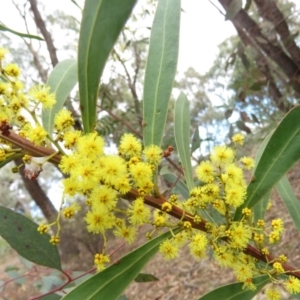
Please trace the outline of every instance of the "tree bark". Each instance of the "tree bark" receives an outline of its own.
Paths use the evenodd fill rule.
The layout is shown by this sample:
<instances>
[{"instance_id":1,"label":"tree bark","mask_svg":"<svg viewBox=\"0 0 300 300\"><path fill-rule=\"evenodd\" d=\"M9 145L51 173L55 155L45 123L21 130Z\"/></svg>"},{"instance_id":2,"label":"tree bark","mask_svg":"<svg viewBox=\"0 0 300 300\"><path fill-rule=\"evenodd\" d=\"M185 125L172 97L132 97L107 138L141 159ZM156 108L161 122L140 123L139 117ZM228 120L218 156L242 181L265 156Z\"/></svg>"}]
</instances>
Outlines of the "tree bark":
<instances>
[{"instance_id":1,"label":"tree bark","mask_svg":"<svg viewBox=\"0 0 300 300\"><path fill-rule=\"evenodd\" d=\"M282 12L278 8L274 0L254 0L255 3L258 9L259 13L263 19L267 20L273 24L275 29L277 33L280 37L282 44L286 45L286 49L299 68L300 62L300 50L296 43L294 39L291 38L291 34L287 23Z\"/></svg>"},{"instance_id":2,"label":"tree bark","mask_svg":"<svg viewBox=\"0 0 300 300\"><path fill-rule=\"evenodd\" d=\"M35 20L36 25L39 29L45 40L50 57L53 67L58 63L58 59L56 53L56 49L53 42L51 35L47 29L44 20L43 20L39 11L37 7L37 1L35 0L29 0L34 17L34 22Z\"/></svg>"},{"instance_id":3,"label":"tree bark","mask_svg":"<svg viewBox=\"0 0 300 300\"><path fill-rule=\"evenodd\" d=\"M263 35L260 28L256 22L249 16L245 10L241 9L231 20L238 32L242 30L262 51L262 52L277 64L289 80L290 85L291 84L298 95L300 94L300 69L297 63L291 58L285 54L284 50L280 47L271 43L267 37ZM227 12L228 8L232 1L233 0L219 0L219 2Z\"/></svg>"},{"instance_id":4,"label":"tree bark","mask_svg":"<svg viewBox=\"0 0 300 300\"><path fill-rule=\"evenodd\" d=\"M35 202L41 210L46 219L47 219L48 223L52 223L56 218L57 214L57 210L55 208L53 204L43 190L37 180L30 180L26 178L22 167L19 172L26 188L31 197ZM16 165L20 165L23 163L21 159L16 159L15 161Z\"/></svg>"}]
</instances>

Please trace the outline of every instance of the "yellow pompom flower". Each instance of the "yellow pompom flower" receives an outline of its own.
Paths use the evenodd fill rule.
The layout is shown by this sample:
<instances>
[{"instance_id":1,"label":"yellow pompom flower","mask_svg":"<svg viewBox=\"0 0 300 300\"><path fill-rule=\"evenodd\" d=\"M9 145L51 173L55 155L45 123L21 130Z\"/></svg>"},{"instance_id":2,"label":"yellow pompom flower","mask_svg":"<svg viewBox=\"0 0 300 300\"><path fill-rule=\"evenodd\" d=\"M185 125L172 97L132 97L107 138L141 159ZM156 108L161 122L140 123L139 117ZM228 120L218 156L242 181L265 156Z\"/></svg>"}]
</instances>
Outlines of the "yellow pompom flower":
<instances>
[{"instance_id":1,"label":"yellow pompom flower","mask_svg":"<svg viewBox=\"0 0 300 300\"><path fill-rule=\"evenodd\" d=\"M153 171L152 170L151 165L148 164L144 162L140 162L138 163L130 166L130 171L134 181L137 187L142 187L147 183L152 180L152 175Z\"/></svg>"},{"instance_id":2,"label":"yellow pompom flower","mask_svg":"<svg viewBox=\"0 0 300 300\"><path fill-rule=\"evenodd\" d=\"M284 230L283 223L282 219L278 218L279 219L273 219L271 223L272 227L274 231L279 231L277 232L282 233Z\"/></svg>"},{"instance_id":3,"label":"yellow pompom flower","mask_svg":"<svg viewBox=\"0 0 300 300\"><path fill-rule=\"evenodd\" d=\"M4 82L0 82L0 95L6 95L8 90L8 84Z\"/></svg>"},{"instance_id":4,"label":"yellow pompom flower","mask_svg":"<svg viewBox=\"0 0 300 300\"><path fill-rule=\"evenodd\" d=\"M269 239L269 243L271 244L275 243L279 241L281 236L279 231L273 230L275 231L273 231L268 235Z\"/></svg>"},{"instance_id":5,"label":"yellow pompom flower","mask_svg":"<svg viewBox=\"0 0 300 300\"><path fill-rule=\"evenodd\" d=\"M199 166L197 166L195 171L198 179L206 183L211 182L214 180L215 172L213 164L209 161L202 161Z\"/></svg>"},{"instance_id":6,"label":"yellow pompom flower","mask_svg":"<svg viewBox=\"0 0 300 300\"><path fill-rule=\"evenodd\" d=\"M228 267L232 266L234 259L235 261L235 256L232 250L228 249L228 247L222 246L214 250L214 257L219 265L224 267Z\"/></svg>"},{"instance_id":7,"label":"yellow pompom flower","mask_svg":"<svg viewBox=\"0 0 300 300\"><path fill-rule=\"evenodd\" d=\"M78 141L79 137L81 137L82 132L80 131L75 130L73 131L67 131L64 135L63 139L64 141L64 145L67 149L71 149L75 147Z\"/></svg>"},{"instance_id":8,"label":"yellow pompom flower","mask_svg":"<svg viewBox=\"0 0 300 300\"><path fill-rule=\"evenodd\" d=\"M273 269L278 273L284 273L285 271L281 263L279 262L275 262L273 265Z\"/></svg>"},{"instance_id":9,"label":"yellow pompom flower","mask_svg":"<svg viewBox=\"0 0 300 300\"><path fill-rule=\"evenodd\" d=\"M244 168L248 170L253 169L255 165L255 161L250 157L247 157L245 156L241 158L240 161L242 163Z\"/></svg>"},{"instance_id":10,"label":"yellow pompom flower","mask_svg":"<svg viewBox=\"0 0 300 300\"><path fill-rule=\"evenodd\" d=\"M142 148L142 144L141 143L134 135L129 133L125 133L121 138L120 144L119 147L119 153L127 157L129 157L140 156Z\"/></svg>"},{"instance_id":11,"label":"yellow pompom flower","mask_svg":"<svg viewBox=\"0 0 300 300\"><path fill-rule=\"evenodd\" d=\"M165 226L166 222L166 219L165 214L160 211L156 210L154 213L153 218L154 216L154 220L153 222L154 226L158 227L162 227Z\"/></svg>"},{"instance_id":12,"label":"yellow pompom flower","mask_svg":"<svg viewBox=\"0 0 300 300\"><path fill-rule=\"evenodd\" d=\"M126 177L122 177L124 178L117 178L114 182L114 188L122 194L124 195L125 194L129 192L131 188L130 182L128 178Z\"/></svg>"},{"instance_id":13,"label":"yellow pompom flower","mask_svg":"<svg viewBox=\"0 0 300 300\"><path fill-rule=\"evenodd\" d=\"M238 281L243 282L250 278L252 278L254 274L253 275L253 270L251 265L249 265L241 263L238 263L233 266L234 273Z\"/></svg>"},{"instance_id":14,"label":"yellow pompom flower","mask_svg":"<svg viewBox=\"0 0 300 300\"><path fill-rule=\"evenodd\" d=\"M96 253L98 254L95 254L94 258L94 262L96 266L98 271L100 271L104 269L105 269L105 264L110 262L110 257L107 255L105 255L101 253Z\"/></svg>"},{"instance_id":15,"label":"yellow pompom flower","mask_svg":"<svg viewBox=\"0 0 300 300\"><path fill-rule=\"evenodd\" d=\"M300 280L293 276L289 276L289 277L283 284L287 292L289 292L291 294L296 294L300 293Z\"/></svg>"},{"instance_id":16,"label":"yellow pompom flower","mask_svg":"<svg viewBox=\"0 0 300 300\"><path fill-rule=\"evenodd\" d=\"M83 189L86 190L94 188L100 180L100 171L97 167L92 161L87 158L82 160L81 160L80 164L76 166L72 171L71 169L71 175L78 178L78 181L81 182Z\"/></svg>"},{"instance_id":17,"label":"yellow pompom flower","mask_svg":"<svg viewBox=\"0 0 300 300\"><path fill-rule=\"evenodd\" d=\"M46 233L48 230L48 226L44 224L41 224L38 228L37 230L42 234Z\"/></svg>"},{"instance_id":18,"label":"yellow pompom flower","mask_svg":"<svg viewBox=\"0 0 300 300\"><path fill-rule=\"evenodd\" d=\"M5 55L9 53L8 49L0 47L0 61L5 59Z\"/></svg>"},{"instance_id":19,"label":"yellow pompom flower","mask_svg":"<svg viewBox=\"0 0 300 300\"><path fill-rule=\"evenodd\" d=\"M5 159L6 161L7 156L6 151L4 149L0 149L0 162L4 161Z\"/></svg>"},{"instance_id":20,"label":"yellow pompom flower","mask_svg":"<svg viewBox=\"0 0 300 300\"><path fill-rule=\"evenodd\" d=\"M121 227L116 227L116 228L113 232L116 237L123 238L129 245L133 243L135 240L137 235L137 231L135 227L129 226L119 226Z\"/></svg>"},{"instance_id":21,"label":"yellow pompom flower","mask_svg":"<svg viewBox=\"0 0 300 300\"><path fill-rule=\"evenodd\" d=\"M87 230L90 232L95 233L93 234L103 233L108 229L112 228L115 224L115 217L106 209L100 209L102 210L97 209L93 209L87 212L87 213L84 219L86 221L87 225Z\"/></svg>"},{"instance_id":22,"label":"yellow pompom flower","mask_svg":"<svg viewBox=\"0 0 300 300\"><path fill-rule=\"evenodd\" d=\"M55 103L56 103L56 99L55 94L51 93L50 92L50 87L45 85L38 85L34 87L29 91L29 95L35 100L39 103L42 103L43 107L43 109L52 108Z\"/></svg>"},{"instance_id":23,"label":"yellow pompom flower","mask_svg":"<svg viewBox=\"0 0 300 300\"><path fill-rule=\"evenodd\" d=\"M72 218L75 214L77 212L81 210L81 206L76 202L74 202L68 207L64 208L63 213L63 215L67 218Z\"/></svg>"},{"instance_id":24,"label":"yellow pompom flower","mask_svg":"<svg viewBox=\"0 0 300 300\"><path fill-rule=\"evenodd\" d=\"M63 132L72 129L72 127L74 124L74 120L71 114L71 112L66 109L62 109L55 115L54 122L54 128L59 132Z\"/></svg>"},{"instance_id":25,"label":"yellow pompom flower","mask_svg":"<svg viewBox=\"0 0 300 300\"><path fill-rule=\"evenodd\" d=\"M282 297L281 293L277 287L273 287L271 288L267 288L265 292L267 299L268 300L278 300L282 299Z\"/></svg>"},{"instance_id":26,"label":"yellow pompom flower","mask_svg":"<svg viewBox=\"0 0 300 300\"><path fill-rule=\"evenodd\" d=\"M94 132L83 136L80 136L77 141L77 146L76 146L79 153L86 156L90 159L92 159L103 155L104 147L105 142L104 141L102 137L97 135L98 134Z\"/></svg>"},{"instance_id":27,"label":"yellow pompom flower","mask_svg":"<svg viewBox=\"0 0 300 300\"><path fill-rule=\"evenodd\" d=\"M234 164L228 164L225 169L226 172L224 178L222 175L223 182L230 183L240 183L243 178L243 173L242 169L238 167Z\"/></svg>"},{"instance_id":28,"label":"yellow pompom flower","mask_svg":"<svg viewBox=\"0 0 300 300\"><path fill-rule=\"evenodd\" d=\"M212 151L210 158L213 164L217 166L224 166L233 162L234 156L234 152L232 149L225 146L216 146Z\"/></svg>"},{"instance_id":29,"label":"yellow pompom flower","mask_svg":"<svg viewBox=\"0 0 300 300\"><path fill-rule=\"evenodd\" d=\"M96 163L98 168L101 175L102 180L107 184L110 185L118 185L119 183L119 179L123 179L127 177L127 169L126 164L123 158L116 156L110 155L112 156L105 156L100 158Z\"/></svg>"},{"instance_id":30,"label":"yellow pompom flower","mask_svg":"<svg viewBox=\"0 0 300 300\"><path fill-rule=\"evenodd\" d=\"M39 146L44 144L46 140L48 134L44 128L39 125L38 125L34 128L28 123L24 126L23 131L25 136L36 145L38 145Z\"/></svg>"},{"instance_id":31,"label":"yellow pompom flower","mask_svg":"<svg viewBox=\"0 0 300 300\"><path fill-rule=\"evenodd\" d=\"M143 198L140 197L133 201L131 205L127 210L127 214L129 215L129 222L133 225L141 225L146 223L149 222L150 217L151 213L149 207L144 204L144 202Z\"/></svg>"},{"instance_id":32,"label":"yellow pompom flower","mask_svg":"<svg viewBox=\"0 0 300 300\"><path fill-rule=\"evenodd\" d=\"M245 225L241 222L234 222L226 232L226 233L230 240L230 246L234 249L242 250L246 248L252 236L252 232L250 228L246 225Z\"/></svg>"},{"instance_id":33,"label":"yellow pompom flower","mask_svg":"<svg viewBox=\"0 0 300 300\"><path fill-rule=\"evenodd\" d=\"M245 136L239 133L236 134L231 137L233 138L231 138L234 143L241 145L245 144L244 143Z\"/></svg>"},{"instance_id":34,"label":"yellow pompom flower","mask_svg":"<svg viewBox=\"0 0 300 300\"><path fill-rule=\"evenodd\" d=\"M162 150L159 146L155 145L148 145L143 151L143 153L147 162L156 166L161 162L162 158L163 151Z\"/></svg>"},{"instance_id":35,"label":"yellow pompom flower","mask_svg":"<svg viewBox=\"0 0 300 300\"><path fill-rule=\"evenodd\" d=\"M55 235L57 236L51 236L50 241L51 244L56 245L60 243L60 239L59 236Z\"/></svg>"},{"instance_id":36,"label":"yellow pompom flower","mask_svg":"<svg viewBox=\"0 0 300 300\"><path fill-rule=\"evenodd\" d=\"M75 170L78 165L80 164L81 160L80 156L76 155L77 154L73 154L69 156L62 156L62 158L59 165L60 170L65 174L69 174L74 170Z\"/></svg>"},{"instance_id":37,"label":"yellow pompom flower","mask_svg":"<svg viewBox=\"0 0 300 300\"><path fill-rule=\"evenodd\" d=\"M191 254L198 260L204 257L205 255L205 251L208 244L208 239L207 239L205 234L201 233L198 233L193 236L191 241L189 245L190 251Z\"/></svg>"},{"instance_id":38,"label":"yellow pompom flower","mask_svg":"<svg viewBox=\"0 0 300 300\"><path fill-rule=\"evenodd\" d=\"M63 191L65 195L74 196L78 191L78 184L77 180L73 177L69 177L62 180L63 187Z\"/></svg>"},{"instance_id":39,"label":"yellow pompom flower","mask_svg":"<svg viewBox=\"0 0 300 300\"><path fill-rule=\"evenodd\" d=\"M117 201L117 192L109 186L103 185L102 186L98 186L93 189L91 193L90 197L92 208L97 208L102 209L100 208L104 207L110 210L116 207Z\"/></svg>"},{"instance_id":40,"label":"yellow pompom flower","mask_svg":"<svg viewBox=\"0 0 300 300\"><path fill-rule=\"evenodd\" d=\"M176 258L178 255L179 249L178 245L172 240L168 239L161 243L161 244L159 248L160 253L161 253L166 260L168 260Z\"/></svg>"},{"instance_id":41,"label":"yellow pompom flower","mask_svg":"<svg viewBox=\"0 0 300 300\"><path fill-rule=\"evenodd\" d=\"M19 68L16 64L11 63L11 64L6 65L4 68L4 72L9 76L17 78L20 74L21 72Z\"/></svg>"},{"instance_id":42,"label":"yellow pompom flower","mask_svg":"<svg viewBox=\"0 0 300 300\"><path fill-rule=\"evenodd\" d=\"M239 185L231 185L233 186L226 187L225 192L226 192L225 201L228 204L236 208L243 204L246 196L246 189L243 187Z\"/></svg>"}]
</instances>

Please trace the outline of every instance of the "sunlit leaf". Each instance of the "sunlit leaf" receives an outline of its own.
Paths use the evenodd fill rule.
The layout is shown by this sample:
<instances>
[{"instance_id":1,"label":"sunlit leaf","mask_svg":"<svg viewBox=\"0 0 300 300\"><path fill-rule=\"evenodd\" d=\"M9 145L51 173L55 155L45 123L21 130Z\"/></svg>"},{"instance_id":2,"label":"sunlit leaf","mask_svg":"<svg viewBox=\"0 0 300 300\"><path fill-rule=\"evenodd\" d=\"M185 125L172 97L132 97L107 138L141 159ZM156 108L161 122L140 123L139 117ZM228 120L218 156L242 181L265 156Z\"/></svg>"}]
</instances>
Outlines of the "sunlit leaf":
<instances>
[{"instance_id":1,"label":"sunlit leaf","mask_svg":"<svg viewBox=\"0 0 300 300\"><path fill-rule=\"evenodd\" d=\"M10 246L26 259L37 264L60 270L61 270L60 257L56 246L49 243L50 237L47 233L42 235L37 231L38 226L33 222L24 216L0 205L0 236L7 241Z\"/></svg>"},{"instance_id":2,"label":"sunlit leaf","mask_svg":"<svg viewBox=\"0 0 300 300\"><path fill-rule=\"evenodd\" d=\"M218 299L227 300L251 300L270 280L268 275L264 275L257 277L253 278L252 282L256 285L257 289L255 291L244 289L243 288L243 283L240 283L240 282L227 285L223 286L212 291L200 298L198 299L201 300L214 300Z\"/></svg>"},{"instance_id":3,"label":"sunlit leaf","mask_svg":"<svg viewBox=\"0 0 300 300\"><path fill-rule=\"evenodd\" d=\"M251 208L270 191L283 176L300 158L300 106L297 106L288 113L283 119L271 136L259 161L255 171L253 180L250 183L247 190L247 198L243 205L237 209L235 216L235 220L240 219L242 210L245 207Z\"/></svg>"},{"instance_id":4,"label":"sunlit leaf","mask_svg":"<svg viewBox=\"0 0 300 300\"><path fill-rule=\"evenodd\" d=\"M51 93L54 93L56 96L56 103L52 109L47 109L42 111L42 117L43 125L46 130L49 134L51 136L54 126L54 118L57 112L61 110L67 98L77 82L77 61L73 59L67 59L57 64L51 73L47 81L47 85L51 87Z\"/></svg>"},{"instance_id":5,"label":"sunlit leaf","mask_svg":"<svg viewBox=\"0 0 300 300\"><path fill-rule=\"evenodd\" d=\"M174 126L174 130L175 140L177 148L183 168L184 175L187 185L190 191L194 187L194 183L192 170L190 148L190 117L189 102L185 94L181 92L176 102L175 107Z\"/></svg>"},{"instance_id":6,"label":"sunlit leaf","mask_svg":"<svg viewBox=\"0 0 300 300\"><path fill-rule=\"evenodd\" d=\"M86 0L85 3L81 25L78 50L78 72L79 88L81 111L84 130L86 133L93 131L96 121L96 106L98 94L99 82L107 60L110 53L124 25L129 17L137 0L101 0Z\"/></svg>"},{"instance_id":7,"label":"sunlit leaf","mask_svg":"<svg viewBox=\"0 0 300 300\"><path fill-rule=\"evenodd\" d=\"M42 39L41 37L29 34L22 33L11 29L2 24L0 24L0 31L7 31L13 33L15 35L26 38L35 39L43 41L43 37Z\"/></svg>"},{"instance_id":8,"label":"sunlit leaf","mask_svg":"<svg viewBox=\"0 0 300 300\"><path fill-rule=\"evenodd\" d=\"M172 235L168 232L167 232L150 241L144 245L130 253L121 259L115 264L113 264L104 270L85 281L62 298L65 300L81 299L90 300L106 299L113 300L117 299L128 285L137 277L141 270L154 255L158 251L160 243Z\"/></svg>"},{"instance_id":9,"label":"sunlit leaf","mask_svg":"<svg viewBox=\"0 0 300 300\"><path fill-rule=\"evenodd\" d=\"M175 76L178 57L179 39L179 30L181 5L180 0L159 0L151 32L149 52L145 74L143 105L143 119L145 123L144 132L144 142L145 146L152 144L161 145L167 116L168 104L170 97Z\"/></svg>"}]
</instances>

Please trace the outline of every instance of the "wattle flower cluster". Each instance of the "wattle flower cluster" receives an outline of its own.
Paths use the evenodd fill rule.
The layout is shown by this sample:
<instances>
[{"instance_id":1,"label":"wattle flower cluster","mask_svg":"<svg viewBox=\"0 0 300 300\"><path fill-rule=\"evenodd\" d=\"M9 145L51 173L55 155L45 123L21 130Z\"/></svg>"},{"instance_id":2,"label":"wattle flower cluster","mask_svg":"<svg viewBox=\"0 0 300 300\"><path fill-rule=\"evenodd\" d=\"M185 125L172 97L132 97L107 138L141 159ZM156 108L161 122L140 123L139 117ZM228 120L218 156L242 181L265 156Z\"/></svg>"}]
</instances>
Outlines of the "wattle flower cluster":
<instances>
[{"instance_id":1,"label":"wattle flower cluster","mask_svg":"<svg viewBox=\"0 0 300 300\"><path fill-rule=\"evenodd\" d=\"M243 216L240 221L234 220L235 210L243 204L247 196L247 184L244 178L244 171L254 169L254 160L249 157L236 158L236 148L244 143L244 136L238 133L232 137L233 147L217 146L212 150L209 160L203 161L195 168L195 174L200 183L189 191L189 199L182 199L180 195L173 194L167 199L160 194L156 176L162 159L169 156L174 149L171 145L166 152L156 145L150 145L144 148L140 140L131 134L124 134L119 145L117 154L105 154L105 140L95 132L84 134L74 129L74 120L69 110L63 109L56 114L54 122L54 132L50 135L43 127L36 113L44 109L51 109L56 102L55 97L47 86L35 86L25 95L22 84L18 79L20 72L19 68L13 64L2 65L8 50L0 48L0 124L2 133L12 129L22 137L30 141L36 146L52 145L62 157L58 166L65 176L62 181L63 191L62 208L56 220L53 224L41 224L37 229L42 235L54 224L58 224L58 232L49 240L53 245L60 243L60 217L71 218L82 208L78 198L85 199L88 210L84 218L88 232L103 235L105 244L107 230L111 230L117 238L122 238L129 244L135 241L140 225L149 224L155 229L146 235L150 239L157 230L166 229L172 231L172 238L165 240L160 246L160 251L166 259L172 259L178 256L180 248L186 245L196 260L204 259L209 249L220 266L232 269L238 281L242 282L245 289L256 290L252 279L259 274L268 274L273 285L266 290L267 299L280 299L279 283L288 293L295 294L300 292L300 282L295 276L290 276L285 280L281 279L286 272L283 265L288 260L283 254L269 261L269 246L279 241L284 230L282 219L274 219L268 227L263 220L255 220L251 209L245 207L242 211ZM42 165L52 157L34 158L27 154L23 158L28 178L35 179L42 170ZM3 139L0 143L0 162L22 151ZM103 252L95 254L94 262L100 272L111 261L104 248ZM266 258L267 264L261 265L251 256L246 254L246 250L249 245L256 247ZM161 207L152 211L145 203L145 198L149 195L160 199ZM125 207L119 206L120 199L126 197L133 189L138 196ZM170 216L175 210L182 212L180 221ZM202 232L194 228L200 223L205 224ZM184 217L188 215L190 222ZM26 116L31 116L30 122Z\"/></svg>"}]
</instances>

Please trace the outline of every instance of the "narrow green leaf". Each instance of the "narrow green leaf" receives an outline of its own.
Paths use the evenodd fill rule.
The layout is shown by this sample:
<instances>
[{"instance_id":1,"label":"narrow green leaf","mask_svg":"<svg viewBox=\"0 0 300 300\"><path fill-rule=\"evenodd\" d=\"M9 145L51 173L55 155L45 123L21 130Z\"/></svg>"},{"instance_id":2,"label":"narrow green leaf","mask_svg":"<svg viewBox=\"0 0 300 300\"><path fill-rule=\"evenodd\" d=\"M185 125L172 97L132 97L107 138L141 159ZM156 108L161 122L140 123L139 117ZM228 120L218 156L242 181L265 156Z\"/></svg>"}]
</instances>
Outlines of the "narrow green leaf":
<instances>
[{"instance_id":1,"label":"narrow green leaf","mask_svg":"<svg viewBox=\"0 0 300 300\"><path fill-rule=\"evenodd\" d=\"M264 219L264 217L271 194L271 191L270 191L265 195L264 195L262 199L255 205L253 209L254 221L255 222L260 219ZM256 165L254 169L254 173L255 172L256 168L263 153L267 144L269 141L272 135L272 132L268 134L268 135L261 144L257 152L255 160L256 161Z\"/></svg>"},{"instance_id":2,"label":"narrow green leaf","mask_svg":"<svg viewBox=\"0 0 300 300\"><path fill-rule=\"evenodd\" d=\"M149 282L158 281L159 279L155 276L151 274L139 273L135 279L133 280L136 282Z\"/></svg>"},{"instance_id":3,"label":"narrow green leaf","mask_svg":"<svg viewBox=\"0 0 300 300\"><path fill-rule=\"evenodd\" d=\"M241 10L243 5L243 1L241 0L232 0L226 12L225 16L225 20L230 20L235 17L236 14Z\"/></svg>"},{"instance_id":4,"label":"narrow green leaf","mask_svg":"<svg viewBox=\"0 0 300 300\"><path fill-rule=\"evenodd\" d=\"M33 222L24 216L2 206L0 206L0 234L10 245L14 249L22 256L28 260L37 264L60 270L61 270L60 257L57 249L58 248L49 243L50 238L48 234L41 235L37 230L38 226Z\"/></svg>"},{"instance_id":5,"label":"narrow green leaf","mask_svg":"<svg viewBox=\"0 0 300 300\"><path fill-rule=\"evenodd\" d=\"M106 269L80 284L77 288L73 289L70 293L63 297L64 300L82 299L89 300L106 299L113 300L117 299L128 285L136 278L140 271L155 254L158 251L160 243L172 235L168 232L167 232L150 241L144 245L125 256L117 263L110 266Z\"/></svg>"},{"instance_id":6,"label":"narrow green leaf","mask_svg":"<svg viewBox=\"0 0 300 300\"><path fill-rule=\"evenodd\" d=\"M253 278L253 282L256 286L257 288L255 291L243 289L243 283L240 283L240 282L227 285L223 286L212 291L203 296L204 297L199 298L199 300L213 300L217 299L228 300L251 300L270 280L268 275L264 275L257 277Z\"/></svg>"},{"instance_id":7,"label":"narrow green leaf","mask_svg":"<svg viewBox=\"0 0 300 300\"><path fill-rule=\"evenodd\" d=\"M195 150L199 149L201 142L201 141L199 133L199 127L197 126L193 135L192 140L191 151L191 155Z\"/></svg>"},{"instance_id":8,"label":"narrow green leaf","mask_svg":"<svg viewBox=\"0 0 300 300\"><path fill-rule=\"evenodd\" d=\"M175 140L178 152L180 157L184 172L185 180L190 191L194 186L193 176L192 169L190 151L190 119L189 102L185 94L181 92L177 100L175 105L174 128Z\"/></svg>"},{"instance_id":9,"label":"narrow green leaf","mask_svg":"<svg viewBox=\"0 0 300 300\"><path fill-rule=\"evenodd\" d=\"M96 117L96 105L98 94L99 81L109 55L124 25L129 17L137 0L86 0L85 3L81 25L78 50L78 74L80 101L83 124L85 133L90 132L94 129Z\"/></svg>"},{"instance_id":10,"label":"narrow green leaf","mask_svg":"<svg viewBox=\"0 0 300 300\"><path fill-rule=\"evenodd\" d=\"M254 221L255 222L260 219L264 219L265 214L267 209L267 206L269 202L271 194L271 191L264 195L263 197L254 207L253 209Z\"/></svg>"},{"instance_id":11,"label":"narrow green leaf","mask_svg":"<svg viewBox=\"0 0 300 300\"><path fill-rule=\"evenodd\" d=\"M57 64L51 73L48 79L47 84L51 89L51 93L54 93L56 96L56 103L52 109L47 109L42 111L42 120L44 127L51 137L54 126L54 118L56 113L61 110L65 102L65 101L77 82L77 61L73 59L67 59Z\"/></svg>"},{"instance_id":12,"label":"narrow green leaf","mask_svg":"<svg viewBox=\"0 0 300 300\"><path fill-rule=\"evenodd\" d=\"M43 41L44 39L38 36L33 35L29 34L21 33L13 30L9 28L2 24L0 24L0 31L7 31L12 33L21 37L35 39Z\"/></svg>"},{"instance_id":13,"label":"narrow green leaf","mask_svg":"<svg viewBox=\"0 0 300 300\"><path fill-rule=\"evenodd\" d=\"M71 0L71 2L73 2L81 11L82 9L81 8L75 0Z\"/></svg>"},{"instance_id":14,"label":"narrow green leaf","mask_svg":"<svg viewBox=\"0 0 300 300\"><path fill-rule=\"evenodd\" d=\"M180 0L159 0L151 32L149 52L145 74L143 105L143 119L145 123L144 132L144 145L154 144L159 146L161 145L167 116L168 105L171 93L177 66L179 42L180 13L181 9L181 4Z\"/></svg>"},{"instance_id":15,"label":"narrow green leaf","mask_svg":"<svg viewBox=\"0 0 300 300\"><path fill-rule=\"evenodd\" d=\"M242 216L241 212L244 207L251 208L270 191L286 172L292 167L294 163L298 161L300 157L300 106L297 106L288 113L275 130L269 140L256 168L253 181L249 185L247 191L247 198L243 205L237 209L234 219L239 220Z\"/></svg>"},{"instance_id":16,"label":"narrow green leaf","mask_svg":"<svg viewBox=\"0 0 300 300\"><path fill-rule=\"evenodd\" d=\"M51 295L47 295L45 296L40 298L40 300L58 300L62 298L63 297L56 294L49 294Z\"/></svg>"},{"instance_id":17,"label":"narrow green leaf","mask_svg":"<svg viewBox=\"0 0 300 300\"><path fill-rule=\"evenodd\" d=\"M287 177L283 176L280 181L276 184L276 188L278 192L283 200L289 212L298 231L300 232L300 204L294 193L292 188Z\"/></svg>"},{"instance_id":18,"label":"narrow green leaf","mask_svg":"<svg viewBox=\"0 0 300 300\"><path fill-rule=\"evenodd\" d=\"M167 167L163 167L160 172L160 175L162 175L164 179L173 184L176 183L175 188L177 188L178 192L186 199L190 198L189 197L189 190L187 186L182 180L178 179L178 176L177 176L169 171Z\"/></svg>"}]
</instances>

